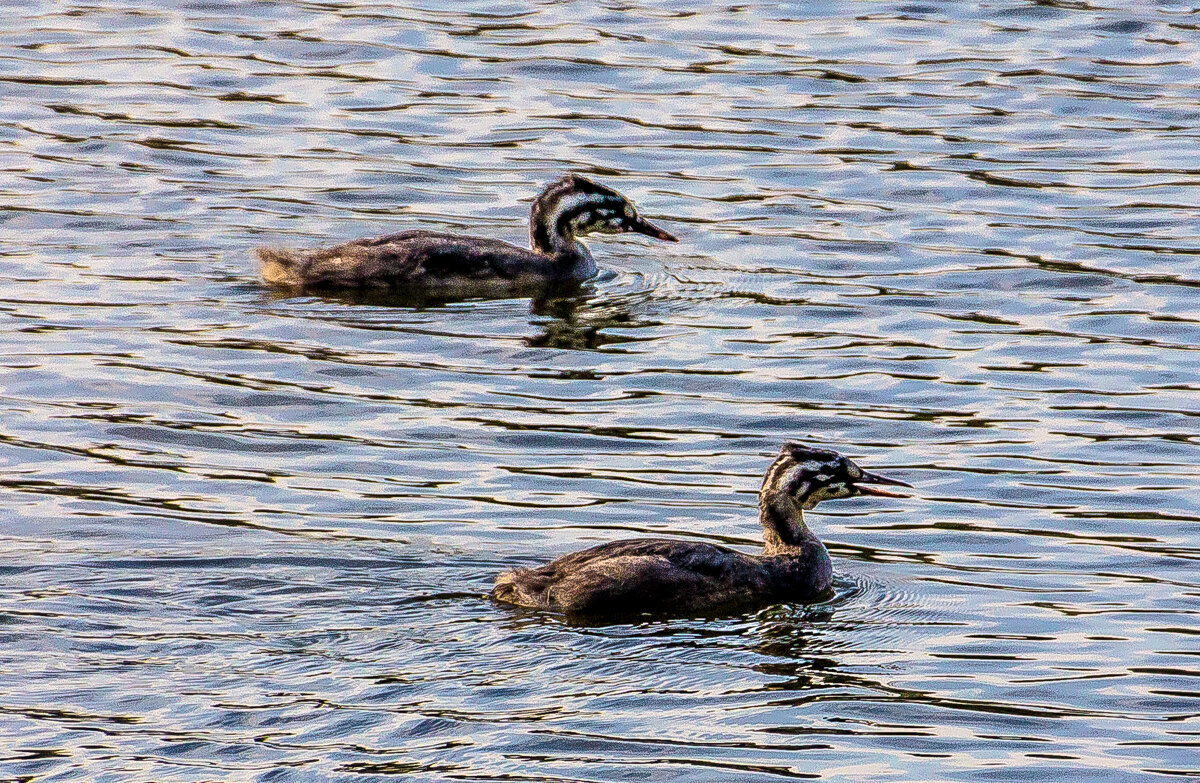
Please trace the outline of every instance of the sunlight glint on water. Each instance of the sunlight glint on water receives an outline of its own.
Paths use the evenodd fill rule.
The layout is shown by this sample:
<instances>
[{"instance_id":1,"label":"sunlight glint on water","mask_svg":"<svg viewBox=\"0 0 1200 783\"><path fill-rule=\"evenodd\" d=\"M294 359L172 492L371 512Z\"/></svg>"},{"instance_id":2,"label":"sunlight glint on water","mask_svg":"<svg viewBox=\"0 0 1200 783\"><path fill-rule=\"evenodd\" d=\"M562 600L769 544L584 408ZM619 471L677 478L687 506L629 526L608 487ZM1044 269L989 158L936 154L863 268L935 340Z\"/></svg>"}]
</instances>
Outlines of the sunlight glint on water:
<instances>
[{"instance_id":1,"label":"sunlight glint on water","mask_svg":"<svg viewBox=\"0 0 1200 783\"><path fill-rule=\"evenodd\" d=\"M1186 5L754 3L719 9L659 5L280 3L23 3L0 21L0 231L3 506L0 621L0 778L18 780L654 780L1158 781L1197 775L1198 362L1200 273L1195 154L1200 133L1197 13ZM621 536L676 534L753 549L755 493L768 460L785 438L834 448L918 487L914 499L830 502L810 519L835 558L836 599L733 617L586 627L490 605L483 597L496 573ZM259 244L307 245L424 226L524 241L530 200L563 171L580 171L622 191L680 244L602 236L589 244L605 273L576 299L467 301L418 310L379 297L282 297L259 286L249 252Z\"/></svg>"}]
</instances>

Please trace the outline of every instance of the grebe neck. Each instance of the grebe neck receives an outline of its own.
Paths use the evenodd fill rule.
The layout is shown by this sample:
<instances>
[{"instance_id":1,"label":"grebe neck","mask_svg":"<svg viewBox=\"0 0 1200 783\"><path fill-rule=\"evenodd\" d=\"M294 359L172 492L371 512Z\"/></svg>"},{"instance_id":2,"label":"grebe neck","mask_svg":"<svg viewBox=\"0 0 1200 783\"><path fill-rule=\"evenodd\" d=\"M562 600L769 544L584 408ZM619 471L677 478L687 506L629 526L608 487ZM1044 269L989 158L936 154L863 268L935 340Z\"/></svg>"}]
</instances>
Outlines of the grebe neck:
<instances>
[{"instance_id":1,"label":"grebe neck","mask_svg":"<svg viewBox=\"0 0 1200 783\"><path fill-rule=\"evenodd\" d=\"M759 520L763 528L764 546L764 554L770 555L797 552L807 543L818 540L815 535L806 525L802 508L784 496L783 498L763 498L760 504Z\"/></svg>"}]
</instances>

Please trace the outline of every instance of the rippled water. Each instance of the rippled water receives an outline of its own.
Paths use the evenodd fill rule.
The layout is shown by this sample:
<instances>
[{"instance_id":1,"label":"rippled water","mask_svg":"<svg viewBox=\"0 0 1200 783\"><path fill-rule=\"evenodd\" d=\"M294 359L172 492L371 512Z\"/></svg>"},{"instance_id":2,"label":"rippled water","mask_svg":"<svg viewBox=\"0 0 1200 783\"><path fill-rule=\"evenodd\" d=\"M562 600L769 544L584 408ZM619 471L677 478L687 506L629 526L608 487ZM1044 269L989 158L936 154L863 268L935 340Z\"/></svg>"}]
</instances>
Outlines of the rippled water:
<instances>
[{"instance_id":1,"label":"rippled water","mask_svg":"<svg viewBox=\"0 0 1200 783\"><path fill-rule=\"evenodd\" d=\"M303 2L31 2L9 5L0 26L0 310L2 314L0 778L13 781L454 780L500 781L1061 780L1147 781L1200 775L1200 504L1198 500L1200 13L1180 3L750 3L723 8L672 4ZM919 487L911 500L826 503L811 521L834 555L839 595L822 606L781 606L738 617L584 628L495 606L482 597L497 572L613 538L663 532L754 547L756 484L779 442L790 437L834 448ZM259 286L249 250L262 243L302 245L428 225L521 241L530 201L543 184L571 169L622 189L682 243L599 237L590 244L606 275L575 299L472 301L418 309L389 301L277 296Z\"/></svg>"}]
</instances>

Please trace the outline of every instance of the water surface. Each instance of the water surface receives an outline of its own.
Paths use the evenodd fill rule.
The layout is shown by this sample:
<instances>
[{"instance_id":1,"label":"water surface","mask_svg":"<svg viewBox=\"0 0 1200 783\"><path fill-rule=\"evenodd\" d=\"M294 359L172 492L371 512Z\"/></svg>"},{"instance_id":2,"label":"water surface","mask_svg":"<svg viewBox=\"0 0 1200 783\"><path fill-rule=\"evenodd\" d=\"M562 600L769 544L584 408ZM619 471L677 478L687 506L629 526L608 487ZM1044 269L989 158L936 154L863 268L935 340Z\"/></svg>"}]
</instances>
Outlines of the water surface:
<instances>
[{"instance_id":1,"label":"water surface","mask_svg":"<svg viewBox=\"0 0 1200 783\"><path fill-rule=\"evenodd\" d=\"M0 25L0 325L0 483L0 770L4 780L853 781L1155 781L1200 775L1198 415L1200 325L1196 148L1200 142L1199 14L1181 3L746 3L721 9L673 4L297 2L41 2L12 5ZM497 572L621 536L672 534L754 548L756 488L782 439L828 446L919 487L914 499L827 503L810 521L833 553L839 594L821 606L780 606L738 617L584 627L491 605L482 597ZM574 298L476 301L417 308L379 298L281 297L258 286L249 251L261 243L304 245L425 226L522 241L531 198L565 170L587 174L628 194L680 244L607 236L590 242L605 275Z\"/></svg>"}]
</instances>

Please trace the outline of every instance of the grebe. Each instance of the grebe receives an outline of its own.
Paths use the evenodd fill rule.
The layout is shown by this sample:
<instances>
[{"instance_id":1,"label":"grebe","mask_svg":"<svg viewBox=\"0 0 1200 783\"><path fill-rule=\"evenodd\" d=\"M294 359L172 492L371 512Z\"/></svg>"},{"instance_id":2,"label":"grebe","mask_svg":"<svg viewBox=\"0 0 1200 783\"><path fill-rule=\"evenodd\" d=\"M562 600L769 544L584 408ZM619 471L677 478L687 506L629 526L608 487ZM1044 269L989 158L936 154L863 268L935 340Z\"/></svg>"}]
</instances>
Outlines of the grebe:
<instances>
[{"instance_id":1,"label":"grebe","mask_svg":"<svg viewBox=\"0 0 1200 783\"><path fill-rule=\"evenodd\" d=\"M352 241L326 248L307 250L261 248L256 251L266 282L293 288L337 288L392 287L466 293L481 287L505 289L527 288L558 282L579 282L596 275L597 268L589 252L577 239L588 233L616 233L637 232L661 240L676 242L677 238L639 217L632 203L615 190L570 173L546 187L532 205L530 219L531 251L499 240L418 230Z\"/></svg>"},{"instance_id":2,"label":"grebe","mask_svg":"<svg viewBox=\"0 0 1200 783\"><path fill-rule=\"evenodd\" d=\"M766 473L759 496L759 516L765 543L762 555L749 555L714 544L655 538L615 541L563 556L543 566L500 574L490 597L498 601L582 617L644 614L688 614L730 611L785 602L812 602L831 593L832 565L826 548L804 523L803 511L825 500L866 495L905 497L873 485L912 485L867 472L839 453L788 441Z\"/></svg>"}]
</instances>

